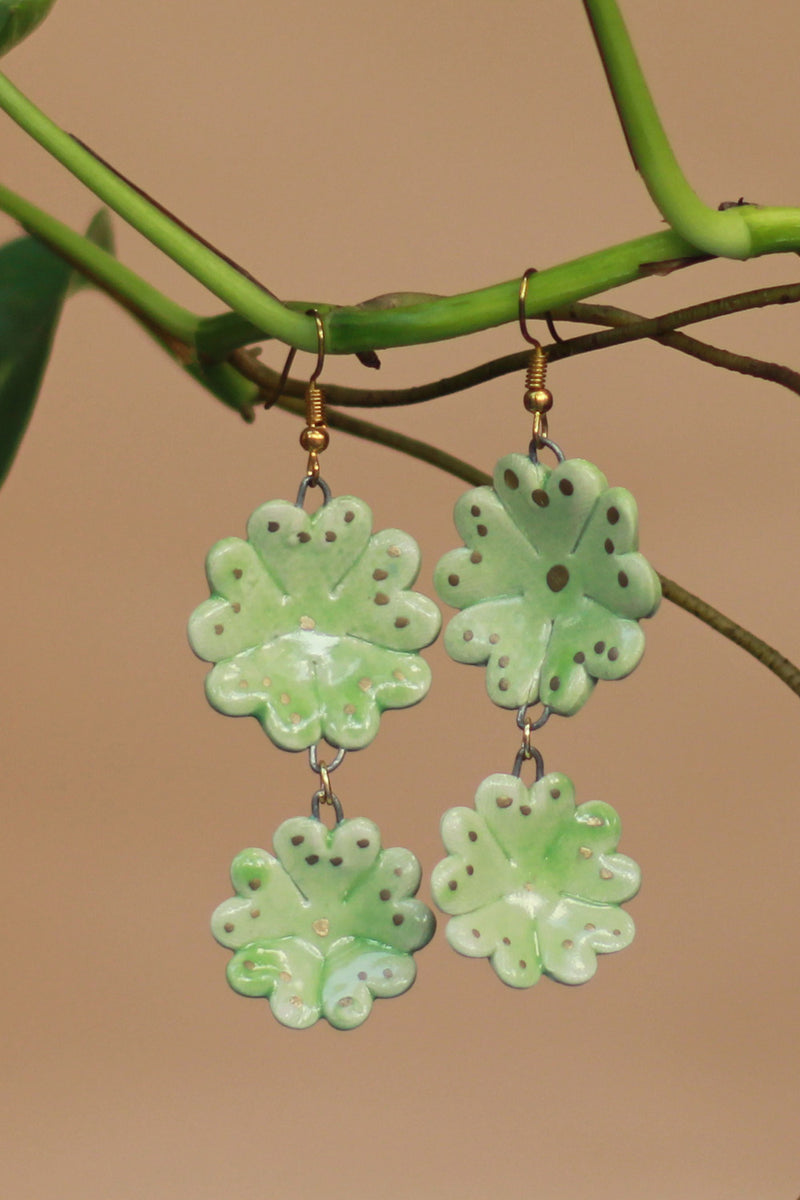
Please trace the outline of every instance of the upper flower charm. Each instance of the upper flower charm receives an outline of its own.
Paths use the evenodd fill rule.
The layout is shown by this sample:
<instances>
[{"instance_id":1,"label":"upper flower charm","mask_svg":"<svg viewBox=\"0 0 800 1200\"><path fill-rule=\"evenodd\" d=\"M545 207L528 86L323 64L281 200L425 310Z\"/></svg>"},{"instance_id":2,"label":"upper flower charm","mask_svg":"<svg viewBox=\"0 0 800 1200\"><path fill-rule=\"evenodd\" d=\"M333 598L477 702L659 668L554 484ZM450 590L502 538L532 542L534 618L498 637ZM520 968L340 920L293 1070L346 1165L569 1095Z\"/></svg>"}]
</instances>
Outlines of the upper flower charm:
<instances>
[{"instance_id":1,"label":"upper flower charm","mask_svg":"<svg viewBox=\"0 0 800 1200\"><path fill-rule=\"evenodd\" d=\"M283 1025L305 1029L323 1016L337 1029L350 1029L362 1023L370 1013L374 997L393 997L407 990L416 978L412 953L427 944L434 932L435 919L430 909L414 897L420 882L420 865L412 853L402 847L382 850L378 826L365 818L342 820L331 830L315 818L299 817L285 821L274 836L275 857L261 849L249 848L235 858L230 876L237 895L221 904L212 916L212 931L219 942L236 951L228 966L228 983L243 995L268 997L274 1015Z\"/></svg>"},{"instance_id":2,"label":"upper flower charm","mask_svg":"<svg viewBox=\"0 0 800 1200\"><path fill-rule=\"evenodd\" d=\"M212 597L197 608L189 621L189 640L197 656L217 664L207 676L206 691L211 704L226 715L256 715L272 740L283 749L301 750L323 738L336 747L355 749L367 745L376 735L382 710L413 705L423 698L430 685L430 669L415 651L435 640L442 620L433 601L409 589L419 573L419 550L411 536L399 530L385 530L372 535L370 509L353 496L333 499L311 514L285 500L269 501L254 512L247 525L247 540L231 537L217 543L208 554L207 571Z\"/></svg>"},{"instance_id":3,"label":"upper flower charm","mask_svg":"<svg viewBox=\"0 0 800 1200\"><path fill-rule=\"evenodd\" d=\"M435 571L435 586L441 599L462 611L450 621L445 634L445 649L458 662L487 665L487 689L491 700L502 707L517 708L540 702L563 715L572 715L587 701L597 679L618 679L630 673L641 659L645 639L637 621L656 612L662 594L657 574L637 550L637 506L633 497L625 488L610 488L597 466L580 459L566 460L553 469L514 453L496 463L493 488L483 486L463 495L455 507L455 523L466 545L443 556Z\"/></svg>"},{"instance_id":4,"label":"upper flower charm","mask_svg":"<svg viewBox=\"0 0 800 1200\"><path fill-rule=\"evenodd\" d=\"M550 773L529 788L514 775L494 774L481 782L474 807L449 809L442 820L442 836L449 855L433 869L432 892L438 907L453 916L446 929L447 940L459 953L474 957L491 957L491 964L503 983L520 988L533 986L544 972L562 983L578 984L590 979L597 969L596 954L620 950L632 942L634 922L618 905L638 892L640 871L634 860L615 852L620 836L620 820L611 805L592 801L575 808L573 783L563 774Z\"/></svg>"}]
</instances>

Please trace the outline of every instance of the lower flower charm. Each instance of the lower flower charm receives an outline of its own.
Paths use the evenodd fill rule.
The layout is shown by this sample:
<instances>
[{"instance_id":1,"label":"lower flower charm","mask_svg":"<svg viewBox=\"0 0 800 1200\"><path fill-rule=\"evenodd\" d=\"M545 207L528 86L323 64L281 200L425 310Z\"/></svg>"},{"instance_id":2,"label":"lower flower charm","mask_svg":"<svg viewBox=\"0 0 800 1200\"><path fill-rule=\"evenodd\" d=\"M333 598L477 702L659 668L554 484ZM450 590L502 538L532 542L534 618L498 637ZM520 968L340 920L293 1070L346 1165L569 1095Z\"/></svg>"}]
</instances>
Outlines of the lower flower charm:
<instances>
[{"instance_id":1,"label":"lower flower charm","mask_svg":"<svg viewBox=\"0 0 800 1200\"><path fill-rule=\"evenodd\" d=\"M640 870L633 860L615 851L620 837L620 821L613 807L597 801L575 806L573 784L564 774L550 773L528 787L515 775L493 774L482 782L476 794L475 809L453 808L442 818L442 836L449 855L433 869L432 890L437 906L452 916L446 931L448 942L463 955L488 958L503 983L520 988L533 986L544 973L561 983L580 984L592 977L597 967L597 954L617 951L630 944L634 935L634 922L619 905L634 896L640 885Z\"/></svg>"},{"instance_id":2,"label":"lower flower charm","mask_svg":"<svg viewBox=\"0 0 800 1200\"><path fill-rule=\"evenodd\" d=\"M417 971L411 954L427 944L435 930L435 918L429 907L414 898L420 882L420 866L413 853L400 847L382 850L378 827L366 818L345 819L331 829L315 818L299 817L284 821L274 836L275 857L256 847L242 851L233 862L231 876L236 896L219 905L212 918L212 932L220 943L235 951L227 970L228 983L242 995L268 998L274 1016L287 1027L306 1028L323 1016L338 1030L359 1026L369 1014L374 999L397 996L411 987Z\"/></svg>"}]
</instances>

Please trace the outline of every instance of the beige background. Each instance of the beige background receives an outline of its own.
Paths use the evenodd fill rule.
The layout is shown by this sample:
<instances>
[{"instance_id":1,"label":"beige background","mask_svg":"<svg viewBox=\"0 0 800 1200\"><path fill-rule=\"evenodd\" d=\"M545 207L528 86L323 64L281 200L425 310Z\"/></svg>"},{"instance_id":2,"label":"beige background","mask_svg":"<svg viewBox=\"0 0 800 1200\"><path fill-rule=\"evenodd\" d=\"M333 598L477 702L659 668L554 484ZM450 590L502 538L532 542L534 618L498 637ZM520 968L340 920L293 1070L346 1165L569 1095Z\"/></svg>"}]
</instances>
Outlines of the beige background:
<instances>
[{"instance_id":1,"label":"beige background","mask_svg":"<svg viewBox=\"0 0 800 1200\"><path fill-rule=\"evenodd\" d=\"M498 1195L570 1200L794 1200L799 1191L797 699L752 659L667 603L651 626L643 667L621 686L602 686L579 717L551 724L541 742L548 767L570 773L580 796L614 802L624 819L623 849L643 864L634 947L603 959L594 982L574 990L545 981L528 993L502 988L486 963L456 958L440 934L420 956L417 985L348 1036L322 1026L293 1034L225 985L225 952L207 934L208 913L229 893L229 859L307 806L311 780L304 758L276 751L253 721L222 720L203 700L204 668L186 648L185 617L206 594L203 555L266 498L292 496L303 467L294 419L274 412L249 427L194 387L107 299L87 292L69 304L32 428L0 502L3 574L4 963L0 1193L12 1200L213 1200L236 1196L459 1200ZM61 0L44 28L5 62L11 77L51 114L285 296L352 302L394 288L458 293L659 228L659 219L629 163L581 5L518 1L306 4ZM798 397L776 387L716 371L655 345L637 345L558 365L553 431L569 453L590 458L639 497L643 548L655 564L798 660ZM703 198L800 205L796 4L629 0L631 27L681 162ZM488 703L481 672L449 663L438 645L429 654L436 682L422 707L388 715L373 747L349 758L336 783L347 812L376 818L389 845L411 845L428 872L439 856L438 819L446 807L470 801L482 777L509 767L517 744L513 717ZM337 435L324 464L333 489L365 497L379 527L399 524L421 540L426 591L436 557L456 543L449 514L463 486L440 472ZM517 378L385 418L484 466L527 441ZM797 257L714 264L631 287L611 299L649 313L798 276ZM0 132L3 181L81 228L96 201L3 117ZM474 338L384 355L384 386L422 381L521 347L512 325ZM716 343L799 366L796 308L743 315L697 331ZM120 256L182 302L208 313L222 306L117 221ZM357 362L328 363L328 380L376 382Z\"/></svg>"}]
</instances>

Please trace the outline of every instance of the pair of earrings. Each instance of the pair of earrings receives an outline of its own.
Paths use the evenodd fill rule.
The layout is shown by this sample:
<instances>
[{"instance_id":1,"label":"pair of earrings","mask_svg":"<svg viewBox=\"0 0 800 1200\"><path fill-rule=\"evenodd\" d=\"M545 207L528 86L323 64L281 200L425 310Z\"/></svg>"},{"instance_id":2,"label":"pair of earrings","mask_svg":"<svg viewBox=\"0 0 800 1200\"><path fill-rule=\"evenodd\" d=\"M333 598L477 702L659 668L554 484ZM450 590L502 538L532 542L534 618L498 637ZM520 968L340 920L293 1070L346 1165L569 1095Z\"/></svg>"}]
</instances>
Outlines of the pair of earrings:
<instances>
[{"instance_id":1,"label":"pair of earrings","mask_svg":"<svg viewBox=\"0 0 800 1200\"><path fill-rule=\"evenodd\" d=\"M363 1023L375 999L400 995L415 981L414 954L434 936L435 916L416 896L421 874L417 858L405 848L382 848L379 828L367 818L345 819L330 778L348 750L362 749L374 739L384 710L418 704L430 686L430 670L418 652L437 637L442 619L433 601L412 589L419 570L419 547L399 529L373 533L370 509L354 496L334 497L320 475L319 456L329 441L318 380L324 357L324 327L316 312L320 354L307 393L307 424L300 439L309 461L295 501L270 500L251 515L246 540L230 537L213 546L206 562L211 598L194 611L189 626L190 645L200 657L215 664L205 681L209 702L225 715L255 715L278 748L307 752L318 782L308 816L289 818L274 833L274 855L253 847L236 856L231 873L235 896L217 907L211 931L233 954L226 971L230 985L243 995L267 997L276 1019L293 1028L307 1028L323 1016L338 1030ZM621 824L612 806L596 801L576 805L573 785L564 773L547 772L532 738L552 714L572 715L586 702L597 680L622 678L636 667L645 646L638 620L655 612L661 596L658 577L637 549L637 504L624 488L610 488L597 466L569 458L548 438L544 351L524 326L526 271L520 292L520 326L533 347L524 401L534 420L529 453L504 456L495 466L493 486L474 489L458 500L454 520L465 545L444 555L433 576L440 599L458 610L444 634L447 652L458 662L485 666L489 699L515 713L522 740L511 773L493 773L478 786L474 808L454 807L441 820L447 856L432 871L432 893L437 906L451 917L445 934L453 949L472 957L488 957L500 980L513 987L530 987L545 973L562 983L583 983L596 971L597 954L620 950L633 939L633 922L620 905L639 890L639 868L617 850ZM322 493L322 505L309 514L303 506L312 487ZM321 803L332 805L336 819L332 829L319 819ZM321 761L316 747L322 739L337 751L331 762ZM521 778L522 765L531 760L536 778L529 788ZM538 461L544 447L558 460L553 469Z\"/></svg>"}]
</instances>

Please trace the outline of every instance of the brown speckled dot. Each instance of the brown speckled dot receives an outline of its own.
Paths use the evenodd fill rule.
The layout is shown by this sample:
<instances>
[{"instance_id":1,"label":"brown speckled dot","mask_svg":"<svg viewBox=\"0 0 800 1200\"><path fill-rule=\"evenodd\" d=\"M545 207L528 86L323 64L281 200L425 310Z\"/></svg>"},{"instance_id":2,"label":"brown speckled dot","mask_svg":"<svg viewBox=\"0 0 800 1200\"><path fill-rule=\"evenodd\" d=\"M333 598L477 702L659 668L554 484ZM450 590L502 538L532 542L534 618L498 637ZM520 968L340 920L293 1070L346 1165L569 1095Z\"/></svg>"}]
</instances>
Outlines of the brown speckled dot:
<instances>
[{"instance_id":1,"label":"brown speckled dot","mask_svg":"<svg viewBox=\"0 0 800 1200\"><path fill-rule=\"evenodd\" d=\"M607 518L609 523L613 525L617 524L620 518L620 512L616 507L612 506L607 510Z\"/></svg>"},{"instance_id":2,"label":"brown speckled dot","mask_svg":"<svg viewBox=\"0 0 800 1200\"><path fill-rule=\"evenodd\" d=\"M382 581L388 577L388 573L385 569L377 568L373 572L373 578L377 581Z\"/></svg>"},{"instance_id":3,"label":"brown speckled dot","mask_svg":"<svg viewBox=\"0 0 800 1200\"><path fill-rule=\"evenodd\" d=\"M557 788L553 788L550 793L552 800L558 800L561 796L561 791Z\"/></svg>"},{"instance_id":4,"label":"brown speckled dot","mask_svg":"<svg viewBox=\"0 0 800 1200\"><path fill-rule=\"evenodd\" d=\"M512 943L508 937L503 937L502 941L504 942L502 943L508 946Z\"/></svg>"},{"instance_id":5,"label":"brown speckled dot","mask_svg":"<svg viewBox=\"0 0 800 1200\"><path fill-rule=\"evenodd\" d=\"M500 638L499 634L493 632L489 637L489 643L493 645L497 644L499 642Z\"/></svg>"},{"instance_id":6,"label":"brown speckled dot","mask_svg":"<svg viewBox=\"0 0 800 1200\"><path fill-rule=\"evenodd\" d=\"M531 811L532 811L531 806L527 805L521 805L519 810L522 815L526 816L530 815Z\"/></svg>"},{"instance_id":7,"label":"brown speckled dot","mask_svg":"<svg viewBox=\"0 0 800 1200\"><path fill-rule=\"evenodd\" d=\"M241 609L241 603L236 602L232 604L232 611L236 614L240 613Z\"/></svg>"},{"instance_id":8,"label":"brown speckled dot","mask_svg":"<svg viewBox=\"0 0 800 1200\"><path fill-rule=\"evenodd\" d=\"M559 676L555 676L551 678L549 685L550 690L554 692L559 690L561 682Z\"/></svg>"},{"instance_id":9,"label":"brown speckled dot","mask_svg":"<svg viewBox=\"0 0 800 1200\"><path fill-rule=\"evenodd\" d=\"M243 691L248 690L250 685L248 681L242 678L237 685L239 689Z\"/></svg>"},{"instance_id":10,"label":"brown speckled dot","mask_svg":"<svg viewBox=\"0 0 800 1200\"><path fill-rule=\"evenodd\" d=\"M224 930L229 933L234 932L234 924L229 922L224 924Z\"/></svg>"},{"instance_id":11,"label":"brown speckled dot","mask_svg":"<svg viewBox=\"0 0 800 1200\"><path fill-rule=\"evenodd\" d=\"M344 519L345 523L350 523L355 519L355 515L352 511L348 510L344 515Z\"/></svg>"},{"instance_id":12,"label":"brown speckled dot","mask_svg":"<svg viewBox=\"0 0 800 1200\"><path fill-rule=\"evenodd\" d=\"M473 928L471 932L474 938L479 939L481 935L479 930L475 928Z\"/></svg>"},{"instance_id":13,"label":"brown speckled dot","mask_svg":"<svg viewBox=\"0 0 800 1200\"><path fill-rule=\"evenodd\" d=\"M570 576L567 567L562 564L556 564L549 569L546 576L546 582L551 591L557 593L564 589L569 582Z\"/></svg>"},{"instance_id":14,"label":"brown speckled dot","mask_svg":"<svg viewBox=\"0 0 800 1200\"><path fill-rule=\"evenodd\" d=\"M604 548L607 554L611 554L614 552L615 548L613 541L610 539L606 539L604 543Z\"/></svg>"},{"instance_id":15,"label":"brown speckled dot","mask_svg":"<svg viewBox=\"0 0 800 1200\"><path fill-rule=\"evenodd\" d=\"M585 653L578 651L574 656L574 662L578 664L583 664L585 661Z\"/></svg>"},{"instance_id":16,"label":"brown speckled dot","mask_svg":"<svg viewBox=\"0 0 800 1200\"><path fill-rule=\"evenodd\" d=\"M596 926L592 923L587 923L584 927L584 931L596 931Z\"/></svg>"},{"instance_id":17,"label":"brown speckled dot","mask_svg":"<svg viewBox=\"0 0 800 1200\"><path fill-rule=\"evenodd\" d=\"M527 968L527 964L525 960L519 960L519 965L522 970L524 970Z\"/></svg>"},{"instance_id":18,"label":"brown speckled dot","mask_svg":"<svg viewBox=\"0 0 800 1200\"><path fill-rule=\"evenodd\" d=\"M243 573L242 569L236 568L233 571L234 578L238 580L242 578Z\"/></svg>"},{"instance_id":19,"label":"brown speckled dot","mask_svg":"<svg viewBox=\"0 0 800 1200\"><path fill-rule=\"evenodd\" d=\"M397 617L394 623L395 627L399 629L406 628L409 624L409 619L405 617Z\"/></svg>"},{"instance_id":20,"label":"brown speckled dot","mask_svg":"<svg viewBox=\"0 0 800 1200\"><path fill-rule=\"evenodd\" d=\"M255 970L255 963L251 960L246 960L242 965L248 970Z\"/></svg>"},{"instance_id":21,"label":"brown speckled dot","mask_svg":"<svg viewBox=\"0 0 800 1200\"><path fill-rule=\"evenodd\" d=\"M401 557L401 551L399 547L395 545L392 546L387 549L387 555L390 557L397 558Z\"/></svg>"},{"instance_id":22,"label":"brown speckled dot","mask_svg":"<svg viewBox=\"0 0 800 1200\"><path fill-rule=\"evenodd\" d=\"M379 897L383 902L388 901L391 897L391 891L388 889L382 889L379 893Z\"/></svg>"},{"instance_id":23,"label":"brown speckled dot","mask_svg":"<svg viewBox=\"0 0 800 1200\"><path fill-rule=\"evenodd\" d=\"M473 842L477 841L479 835L473 830L468 833L469 840Z\"/></svg>"},{"instance_id":24,"label":"brown speckled dot","mask_svg":"<svg viewBox=\"0 0 800 1200\"><path fill-rule=\"evenodd\" d=\"M615 929L612 931L614 936L621 936L621 932L619 929Z\"/></svg>"},{"instance_id":25,"label":"brown speckled dot","mask_svg":"<svg viewBox=\"0 0 800 1200\"><path fill-rule=\"evenodd\" d=\"M342 856L331 857L330 862L332 866L337 867L341 865L343 861Z\"/></svg>"},{"instance_id":26,"label":"brown speckled dot","mask_svg":"<svg viewBox=\"0 0 800 1200\"><path fill-rule=\"evenodd\" d=\"M476 550L471 553L470 558L470 562L476 565L482 562L482 554Z\"/></svg>"},{"instance_id":27,"label":"brown speckled dot","mask_svg":"<svg viewBox=\"0 0 800 1200\"><path fill-rule=\"evenodd\" d=\"M594 644L594 652L599 655L603 653L605 649L605 644L602 640Z\"/></svg>"},{"instance_id":28,"label":"brown speckled dot","mask_svg":"<svg viewBox=\"0 0 800 1200\"><path fill-rule=\"evenodd\" d=\"M515 472L509 468L504 471L504 481L507 487L512 490L515 490L519 488L519 479Z\"/></svg>"},{"instance_id":29,"label":"brown speckled dot","mask_svg":"<svg viewBox=\"0 0 800 1200\"><path fill-rule=\"evenodd\" d=\"M311 539L310 534L304 531L298 534L298 541L304 544L308 543Z\"/></svg>"},{"instance_id":30,"label":"brown speckled dot","mask_svg":"<svg viewBox=\"0 0 800 1200\"><path fill-rule=\"evenodd\" d=\"M356 844L360 848L368 848L370 844L369 839L363 838L358 840Z\"/></svg>"},{"instance_id":31,"label":"brown speckled dot","mask_svg":"<svg viewBox=\"0 0 800 1200\"><path fill-rule=\"evenodd\" d=\"M311 866L315 865L319 860L319 855L313 854L306 857L305 861Z\"/></svg>"},{"instance_id":32,"label":"brown speckled dot","mask_svg":"<svg viewBox=\"0 0 800 1200\"><path fill-rule=\"evenodd\" d=\"M261 882L259 878L255 878L248 881L248 886L250 890L255 891L259 890L261 886Z\"/></svg>"},{"instance_id":33,"label":"brown speckled dot","mask_svg":"<svg viewBox=\"0 0 800 1200\"><path fill-rule=\"evenodd\" d=\"M607 881L613 878L613 872L608 869L604 867L600 870L599 874L601 878Z\"/></svg>"},{"instance_id":34,"label":"brown speckled dot","mask_svg":"<svg viewBox=\"0 0 800 1200\"><path fill-rule=\"evenodd\" d=\"M572 495L574 492L574 486L569 479L561 479L559 483L559 489L563 495L568 496Z\"/></svg>"},{"instance_id":35,"label":"brown speckled dot","mask_svg":"<svg viewBox=\"0 0 800 1200\"><path fill-rule=\"evenodd\" d=\"M536 489L531 493L531 497L534 503L538 506L544 508L549 505L549 495L542 489Z\"/></svg>"},{"instance_id":36,"label":"brown speckled dot","mask_svg":"<svg viewBox=\"0 0 800 1200\"><path fill-rule=\"evenodd\" d=\"M627 588L629 584L629 579L626 573L621 571L618 575L618 581L619 585L623 588Z\"/></svg>"},{"instance_id":37,"label":"brown speckled dot","mask_svg":"<svg viewBox=\"0 0 800 1200\"><path fill-rule=\"evenodd\" d=\"M456 574L450 574L448 577L448 581L449 585L453 587L457 586L460 582L460 577Z\"/></svg>"},{"instance_id":38,"label":"brown speckled dot","mask_svg":"<svg viewBox=\"0 0 800 1200\"><path fill-rule=\"evenodd\" d=\"M218 624L214 626L214 630L215 634L220 635L224 632L224 625Z\"/></svg>"},{"instance_id":39,"label":"brown speckled dot","mask_svg":"<svg viewBox=\"0 0 800 1200\"><path fill-rule=\"evenodd\" d=\"M496 804L498 808L504 809L510 807L513 803L512 797L508 796L499 796L496 800Z\"/></svg>"},{"instance_id":40,"label":"brown speckled dot","mask_svg":"<svg viewBox=\"0 0 800 1200\"><path fill-rule=\"evenodd\" d=\"M267 527L269 532L275 532L279 530L280 526L277 521L269 521Z\"/></svg>"},{"instance_id":41,"label":"brown speckled dot","mask_svg":"<svg viewBox=\"0 0 800 1200\"><path fill-rule=\"evenodd\" d=\"M393 977L393 973L391 969L387 968L382 971L384 978L389 979Z\"/></svg>"},{"instance_id":42,"label":"brown speckled dot","mask_svg":"<svg viewBox=\"0 0 800 1200\"><path fill-rule=\"evenodd\" d=\"M338 1003L340 1007L347 1007L351 1006L353 1002L353 998L349 996L341 998Z\"/></svg>"},{"instance_id":43,"label":"brown speckled dot","mask_svg":"<svg viewBox=\"0 0 800 1200\"><path fill-rule=\"evenodd\" d=\"M474 873L474 866L468 864L465 868L467 875L472 876Z\"/></svg>"},{"instance_id":44,"label":"brown speckled dot","mask_svg":"<svg viewBox=\"0 0 800 1200\"><path fill-rule=\"evenodd\" d=\"M403 868L398 867L394 869L393 874L398 877L402 876L403 872Z\"/></svg>"},{"instance_id":45,"label":"brown speckled dot","mask_svg":"<svg viewBox=\"0 0 800 1200\"><path fill-rule=\"evenodd\" d=\"M508 655L502 655L498 660L498 665L502 670L508 667L510 659Z\"/></svg>"},{"instance_id":46,"label":"brown speckled dot","mask_svg":"<svg viewBox=\"0 0 800 1200\"><path fill-rule=\"evenodd\" d=\"M330 530L325 532L325 541L329 543L335 542L337 540L337 536L335 532Z\"/></svg>"},{"instance_id":47,"label":"brown speckled dot","mask_svg":"<svg viewBox=\"0 0 800 1200\"><path fill-rule=\"evenodd\" d=\"M356 706L351 703L349 703L344 706L344 713L349 716L355 715L356 711Z\"/></svg>"},{"instance_id":48,"label":"brown speckled dot","mask_svg":"<svg viewBox=\"0 0 800 1200\"><path fill-rule=\"evenodd\" d=\"M611 647L608 652L608 656L609 660L613 662L617 660L619 656L619 650L615 647Z\"/></svg>"},{"instance_id":49,"label":"brown speckled dot","mask_svg":"<svg viewBox=\"0 0 800 1200\"><path fill-rule=\"evenodd\" d=\"M481 512L480 508L476 505L471 506L471 515L476 518L480 516Z\"/></svg>"},{"instance_id":50,"label":"brown speckled dot","mask_svg":"<svg viewBox=\"0 0 800 1200\"><path fill-rule=\"evenodd\" d=\"M476 526L476 531L480 537L486 537L488 533L488 529L484 524L480 524Z\"/></svg>"},{"instance_id":51,"label":"brown speckled dot","mask_svg":"<svg viewBox=\"0 0 800 1200\"><path fill-rule=\"evenodd\" d=\"M570 939L563 939L562 945L565 949L569 949L573 948L574 942Z\"/></svg>"},{"instance_id":52,"label":"brown speckled dot","mask_svg":"<svg viewBox=\"0 0 800 1200\"><path fill-rule=\"evenodd\" d=\"M394 926L399 926L403 924L405 919L403 915L397 913L393 915L392 919Z\"/></svg>"},{"instance_id":53,"label":"brown speckled dot","mask_svg":"<svg viewBox=\"0 0 800 1200\"><path fill-rule=\"evenodd\" d=\"M473 631L469 630L465 630L463 634L463 639L466 643L473 639L474 635Z\"/></svg>"},{"instance_id":54,"label":"brown speckled dot","mask_svg":"<svg viewBox=\"0 0 800 1200\"><path fill-rule=\"evenodd\" d=\"M374 603L379 606L384 606L389 604L389 596L384 593L379 592L375 595L374 599Z\"/></svg>"},{"instance_id":55,"label":"brown speckled dot","mask_svg":"<svg viewBox=\"0 0 800 1200\"><path fill-rule=\"evenodd\" d=\"M450 880L448 883L449 890L453 891L457 890L458 885L456 880Z\"/></svg>"},{"instance_id":56,"label":"brown speckled dot","mask_svg":"<svg viewBox=\"0 0 800 1200\"><path fill-rule=\"evenodd\" d=\"M504 678L499 681L498 687L500 691L507 691L509 687L509 681Z\"/></svg>"},{"instance_id":57,"label":"brown speckled dot","mask_svg":"<svg viewBox=\"0 0 800 1200\"><path fill-rule=\"evenodd\" d=\"M291 839L291 845L296 846L301 845L305 840L304 835L294 835Z\"/></svg>"},{"instance_id":58,"label":"brown speckled dot","mask_svg":"<svg viewBox=\"0 0 800 1200\"><path fill-rule=\"evenodd\" d=\"M364 981L367 979L367 973L363 971L359 971L357 976L359 980Z\"/></svg>"}]
</instances>

